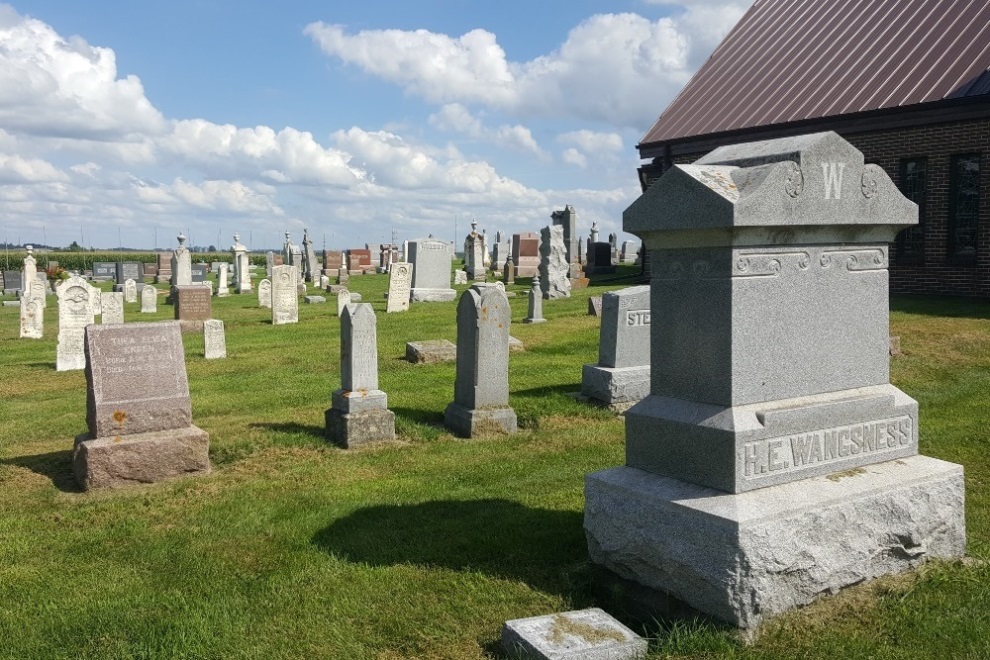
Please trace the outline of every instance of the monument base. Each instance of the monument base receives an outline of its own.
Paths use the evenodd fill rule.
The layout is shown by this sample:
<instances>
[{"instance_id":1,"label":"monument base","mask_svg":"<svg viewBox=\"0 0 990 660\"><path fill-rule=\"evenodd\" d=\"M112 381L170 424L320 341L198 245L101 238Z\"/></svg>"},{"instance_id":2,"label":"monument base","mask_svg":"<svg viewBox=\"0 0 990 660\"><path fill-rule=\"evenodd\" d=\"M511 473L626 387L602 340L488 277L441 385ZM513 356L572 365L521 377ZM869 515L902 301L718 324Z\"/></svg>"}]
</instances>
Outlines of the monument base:
<instances>
[{"instance_id":1,"label":"monument base","mask_svg":"<svg viewBox=\"0 0 990 660\"><path fill-rule=\"evenodd\" d=\"M628 592L632 612L650 600L643 594L653 594L658 614L668 613L662 604L687 606L742 628L754 628L766 618L811 602L821 595L886 574L900 573L932 558L961 557L965 550L964 485L962 466L923 456L914 456L737 494L731 494L628 467L612 468L587 475L585 483L585 527L591 563L621 579L611 581L612 593L624 600L619 584L628 581L644 588L637 593Z\"/></svg>"},{"instance_id":2,"label":"monument base","mask_svg":"<svg viewBox=\"0 0 990 660\"><path fill-rule=\"evenodd\" d=\"M411 291L411 302L446 302L454 300L457 296L455 289L437 289L413 288Z\"/></svg>"},{"instance_id":3,"label":"monument base","mask_svg":"<svg viewBox=\"0 0 990 660\"><path fill-rule=\"evenodd\" d=\"M525 317L522 322L526 324L533 324L546 322L546 318L539 318Z\"/></svg>"},{"instance_id":4,"label":"monument base","mask_svg":"<svg viewBox=\"0 0 990 660\"><path fill-rule=\"evenodd\" d=\"M509 434L517 432L517 417L512 407L476 409L468 409L452 401L445 410L444 417L445 426L461 437L470 438L486 435L503 434Z\"/></svg>"},{"instance_id":5,"label":"monument base","mask_svg":"<svg viewBox=\"0 0 990 660\"><path fill-rule=\"evenodd\" d=\"M361 411L348 413L335 408L326 409L325 415L327 434L329 440L338 446L345 449L368 443L395 440L394 413L386 409Z\"/></svg>"},{"instance_id":6,"label":"monument base","mask_svg":"<svg viewBox=\"0 0 990 660\"><path fill-rule=\"evenodd\" d=\"M194 425L187 428L149 432L123 436L114 436L91 439L87 433L76 437L73 454L73 469L77 481L83 489L114 488L143 483L153 483L175 477L210 473L209 451L209 434Z\"/></svg>"},{"instance_id":7,"label":"monument base","mask_svg":"<svg viewBox=\"0 0 990 660\"><path fill-rule=\"evenodd\" d=\"M633 367L619 368L602 367L594 364L583 365L582 376L582 395L602 402L609 405L623 403L631 403L646 397L650 392L650 365Z\"/></svg>"}]
</instances>

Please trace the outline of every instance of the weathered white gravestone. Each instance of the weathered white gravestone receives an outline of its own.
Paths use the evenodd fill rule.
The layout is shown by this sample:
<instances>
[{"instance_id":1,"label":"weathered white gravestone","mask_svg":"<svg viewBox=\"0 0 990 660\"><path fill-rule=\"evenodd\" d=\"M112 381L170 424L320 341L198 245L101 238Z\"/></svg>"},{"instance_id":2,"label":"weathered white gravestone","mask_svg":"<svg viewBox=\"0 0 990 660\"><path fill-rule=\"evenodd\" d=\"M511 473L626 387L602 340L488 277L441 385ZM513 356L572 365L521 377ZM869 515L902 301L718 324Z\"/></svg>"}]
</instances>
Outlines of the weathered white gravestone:
<instances>
[{"instance_id":1,"label":"weathered white gravestone","mask_svg":"<svg viewBox=\"0 0 990 660\"><path fill-rule=\"evenodd\" d=\"M337 292L337 313L338 317L342 317L345 309L347 305L351 304L351 293L346 289L342 289Z\"/></svg>"},{"instance_id":2,"label":"weathered white gravestone","mask_svg":"<svg viewBox=\"0 0 990 660\"><path fill-rule=\"evenodd\" d=\"M472 229L471 233L466 237L464 246L465 254L465 262L464 269L467 273L468 278L474 280L484 280L486 277L486 268L484 263L485 247L485 241L484 236L476 231L477 224L476 220L471 222Z\"/></svg>"},{"instance_id":3,"label":"weathered white gravestone","mask_svg":"<svg viewBox=\"0 0 990 660\"><path fill-rule=\"evenodd\" d=\"M102 314L101 321L102 325L120 324L124 323L124 294L121 292L102 292L101 297L101 302Z\"/></svg>"},{"instance_id":4,"label":"weathered white gravestone","mask_svg":"<svg viewBox=\"0 0 990 660\"><path fill-rule=\"evenodd\" d=\"M462 294L457 310L457 357L454 401L446 407L444 418L446 426L459 435L467 438L494 433L513 433L518 429L515 411L508 404L508 364L511 311L503 286L478 283Z\"/></svg>"},{"instance_id":5,"label":"weathered white gravestone","mask_svg":"<svg viewBox=\"0 0 990 660\"><path fill-rule=\"evenodd\" d=\"M271 301L273 325L298 323L298 301L295 265L274 266L273 271Z\"/></svg>"},{"instance_id":6,"label":"weathered white gravestone","mask_svg":"<svg viewBox=\"0 0 990 660\"><path fill-rule=\"evenodd\" d=\"M650 286L638 286L603 294L598 365L587 364L583 366L582 379L582 395L609 405L623 405L640 400L650 393L650 363L651 319Z\"/></svg>"},{"instance_id":7,"label":"weathered white gravestone","mask_svg":"<svg viewBox=\"0 0 990 660\"><path fill-rule=\"evenodd\" d=\"M408 260L413 266L411 296L411 302L441 302L455 300L456 292L451 286L451 271L450 246L444 241L433 239L418 239L407 242Z\"/></svg>"},{"instance_id":8,"label":"weathered white gravestone","mask_svg":"<svg viewBox=\"0 0 990 660\"><path fill-rule=\"evenodd\" d=\"M84 489L115 487L154 482L169 478L209 472L209 434L191 424L191 404L179 323L174 321L107 326L89 325L85 332L87 392L87 434L76 437L73 455L73 469L78 482Z\"/></svg>"},{"instance_id":9,"label":"weathered white gravestone","mask_svg":"<svg viewBox=\"0 0 990 660\"><path fill-rule=\"evenodd\" d=\"M137 282L133 279L126 279L123 286L123 301L126 303L136 303L138 299L137 292Z\"/></svg>"},{"instance_id":10,"label":"weathered white gravestone","mask_svg":"<svg viewBox=\"0 0 990 660\"><path fill-rule=\"evenodd\" d=\"M405 262L393 262L389 267L389 286L386 313L407 311L409 307L413 265Z\"/></svg>"},{"instance_id":11,"label":"weathered white gravestone","mask_svg":"<svg viewBox=\"0 0 990 660\"><path fill-rule=\"evenodd\" d=\"M247 293L251 291L252 287L250 278L249 261L246 247L240 243L239 234L235 233L233 237L234 239L234 244L231 248L234 260L234 273L235 277L234 288L236 293Z\"/></svg>"},{"instance_id":12,"label":"weathered white gravestone","mask_svg":"<svg viewBox=\"0 0 990 660\"><path fill-rule=\"evenodd\" d=\"M36 261L33 255L33 246L29 245L25 247L28 253L24 260L22 283L23 289L20 301L20 338L43 338L43 332L45 301L45 285L37 279Z\"/></svg>"},{"instance_id":13,"label":"weathered white gravestone","mask_svg":"<svg viewBox=\"0 0 990 660\"><path fill-rule=\"evenodd\" d=\"M325 412L327 432L331 441L345 448L369 442L391 440L395 438L394 423L394 413L387 409L387 394L379 389L378 376L376 319L372 306L368 304L355 304L346 306L341 317L341 389L334 391L332 397L332 407Z\"/></svg>"},{"instance_id":14,"label":"weathered white gravestone","mask_svg":"<svg viewBox=\"0 0 990 660\"><path fill-rule=\"evenodd\" d=\"M213 359L226 358L226 354L225 333L223 321L218 319L212 319L203 321L204 343L204 355L205 359Z\"/></svg>"},{"instance_id":15,"label":"weathered white gravestone","mask_svg":"<svg viewBox=\"0 0 990 660\"><path fill-rule=\"evenodd\" d=\"M510 657L537 660L639 660L646 657L648 642L599 608L590 608L583 610L560 613L507 621L502 629L502 647Z\"/></svg>"},{"instance_id":16,"label":"weathered white gravestone","mask_svg":"<svg viewBox=\"0 0 990 660\"><path fill-rule=\"evenodd\" d=\"M917 206L905 199L878 165L864 165L863 154L832 132L720 148L691 165L674 165L624 213L624 229L641 237L650 254L652 308L663 312L652 319L651 393L626 413L626 465L587 476L585 522L591 561L616 578L613 593L622 594L627 581L687 602L690 606L743 628L851 584L913 567L930 557L958 557L965 551L963 467L918 455L917 402L889 383L888 245L900 230L917 222Z\"/></svg>"},{"instance_id":17,"label":"weathered white gravestone","mask_svg":"<svg viewBox=\"0 0 990 660\"><path fill-rule=\"evenodd\" d=\"M171 260L172 273L171 282L171 286L183 286L192 284L192 268L191 255L189 251L185 246L186 237L180 233L177 237L179 245L173 252Z\"/></svg>"},{"instance_id":18,"label":"weathered white gravestone","mask_svg":"<svg viewBox=\"0 0 990 660\"><path fill-rule=\"evenodd\" d=\"M564 228L559 224L542 228L541 233L539 277L541 282L542 296L546 299L555 299L570 297L571 293L571 284L569 278L570 270L563 235Z\"/></svg>"},{"instance_id":19,"label":"weathered white gravestone","mask_svg":"<svg viewBox=\"0 0 990 660\"><path fill-rule=\"evenodd\" d=\"M546 321L542 312L542 292L540 282L540 276L538 272L533 278L528 301L528 315L523 319L523 323L529 324L542 323Z\"/></svg>"},{"instance_id":20,"label":"weathered white gravestone","mask_svg":"<svg viewBox=\"0 0 990 660\"><path fill-rule=\"evenodd\" d=\"M157 289L153 286L149 284L142 289L141 296L141 313L157 313Z\"/></svg>"},{"instance_id":21,"label":"weathered white gravestone","mask_svg":"<svg viewBox=\"0 0 990 660\"><path fill-rule=\"evenodd\" d=\"M220 263L218 267L218 283L216 293L215 292L216 297L229 297L228 274L228 265L225 263Z\"/></svg>"},{"instance_id":22,"label":"weathered white gravestone","mask_svg":"<svg viewBox=\"0 0 990 660\"><path fill-rule=\"evenodd\" d=\"M267 279L264 279L259 282L258 291L258 302L259 308L272 308L272 285L271 281Z\"/></svg>"},{"instance_id":23,"label":"weathered white gravestone","mask_svg":"<svg viewBox=\"0 0 990 660\"><path fill-rule=\"evenodd\" d=\"M94 323L94 312L100 298L100 290L89 285L87 281L78 275L74 275L59 284L57 290L59 327L56 356L56 371L85 369L86 363L84 348L84 333L86 326Z\"/></svg>"}]
</instances>

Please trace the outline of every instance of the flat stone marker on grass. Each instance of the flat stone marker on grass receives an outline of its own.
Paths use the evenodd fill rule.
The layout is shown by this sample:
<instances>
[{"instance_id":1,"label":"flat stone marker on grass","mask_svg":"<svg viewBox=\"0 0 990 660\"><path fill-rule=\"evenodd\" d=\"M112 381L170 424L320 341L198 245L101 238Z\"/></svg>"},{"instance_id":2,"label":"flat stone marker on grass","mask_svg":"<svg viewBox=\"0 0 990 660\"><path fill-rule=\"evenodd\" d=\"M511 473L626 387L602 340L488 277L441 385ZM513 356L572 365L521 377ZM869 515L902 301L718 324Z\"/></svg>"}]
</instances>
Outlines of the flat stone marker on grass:
<instances>
[{"instance_id":1,"label":"flat stone marker on grass","mask_svg":"<svg viewBox=\"0 0 990 660\"><path fill-rule=\"evenodd\" d=\"M389 265L389 285L386 310L387 313L408 311L409 310L413 265L405 262L394 262Z\"/></svg>"},{"instance_id":2,"label":"flat stone marker on grass","mask_svg":"<svg viewBox=\"0 0 990 660\"><path fill-rule=\"evenodd\" d=\"M508 404L508 364L511 311L503 287L477 283L462 294L457 310L457 359L454 401L446 407L444 418L446 426L457 434L468 438L496 433L513 433L518 429L515 411Z\"/></svg>"},{"instance_id":3,"label":"flat stone marker on grass","mask_svg":"<svg viewBox=\"0 0 990 660\"><path fill-rule=\"evenodd\" d=\"M304 297L304 304L322 304L326 303L326 299L324 296L316 295L308 295Z\"/></svg>"},{"instance_id":4,"label":"flat stone marker on grass","mask_svg":"<svg viewBox=\"0 0 990 660\"><path fill-rule=\"evenodd\" d=\"M273 273L271 295L272 325L298 323L298 300L296 280L297 275L296 266L292 265L274 266Z\"/></svg>"},{"instance_id":5,"label":"flat stone marker on grass","mask_svg":"<svg viewBox=\"0 0 990 660\"><path fill-rule=\"evenodd\" d=\"M341 319L341 343L340 347L341 365L341 388L332 393L332 407L325 412L327 433L331 441L344 448L371 442L393 440L395 436L394 423L394 413L387 409L387 394L379 389L378 376L376 318L371 304L355 304L345 307Z\"/></svg>"},{"instance_id":6,"label":"flat stone marker on grass","mask_svg":"<svg viewBox=\"0 0 990 660\"><path fill-rule=\"evenodd\" d=\"M85 331L88 433L76 438L73 454L73 467L76 479L84 489L120 487L140 483L151 483L174 477L209 472L209 435L192 424L191 405L179 324L175 321L104 326L90 325ZM152 391L146 386L155 383Z\"/></svg>"},{"instance_id":7,"label":"flat stone marker on grass","mask_svg":"<svg viewBox=\"0 0 990 660\"><path fill-rule=\"evenodd\" d=\"M258 289L258 302L259 308L272 308L272 285L271 281L267 279L264 279L259 282Z\"/></svg>"},{"instance_id":8,"label":"flat stone marker on grass","mask_svg":"<svg viewBox=\"0 0 990 660\"><path fill-rule=\"evenodd\" d=\"M141 300L141 313L157 313L157 290L154 286L146 285L142 290L140 298Z\"/></svg>"},{"instance_id":9,"label":"flat stone marker on grass","mask_svg":"<svg viewBox=\"0 0 990 660\"><path fill-rule=\"evenodd\" d=\"M457 359L457 348L455 344L447 340L424 340L426 341L407 342L406 347L406 358L409 362L426 364L430 363L454 361Z\"/></svg>"},{"instance_id":10,"label":"flat stone marker on grass","mask_svg":"<svg viewBox=\"0 0 990 660\"><path fill-rule=\"evenodd\" d=\"M101 323L105 325L120 324L124 323L124 294L121 292L101 292L101 306L102 312Z\"/></svg>"},{"instance_id":11,"label":"flat stone marker on grass","mask_svg":"<svg viewBox=\"0 0 990 660\"><path fill-rule=\"evenodd\" d=\"M211 319L203 322L204 338L204 354L206 359L213 359L226 358L225 331L223 321L218 319Z\"/></svg>"},{"instance_id":12,"label":"flat stone marker on grass","mask_svg":"<svg viewBox=\"0 0 990 660\"><path fill-rule=\"evenodd\" d=\"M651 314L649 286L638 286L603 294L598 364L585 364L582 371L582 395L609 406L624 406L648 396L650 389L650 350Z\"/></svg>"},{"instance_id":13,"label":"flat stone marker on grass","mask_svg":"<svg viewBox=\"0 0 990 660\"><path fill-rule=\"evenodd\" d=\"M918 455L918 403L889 382L888 246L899 231L917 223L918 207L903 196L879 166L864 163L863 154L833 132L722 147L690 165L674 165L624 212L623 229L641 237L651 260L651 329L651 393L626 412L626 465L589 474L585 482L585 530L596 581L618 600L642 601L651 590L659 601L677 600L741 628L753 628L769 617L850 585L912 568L929 558L959 558L965 551L964 482L962 466Z\"/></svg>"},{"instance_id":14,"label":"flat stone marker on grass","mask_svg":"<svg viewBox=\"0 0 990 660\"><path fill-rule=\"evenodd\" d=\"M638 660L646 657L648 642L598 607L588 609L507 621L502 628L502 647L510 657L537 660Z\"/></svg>"}]
</instances>

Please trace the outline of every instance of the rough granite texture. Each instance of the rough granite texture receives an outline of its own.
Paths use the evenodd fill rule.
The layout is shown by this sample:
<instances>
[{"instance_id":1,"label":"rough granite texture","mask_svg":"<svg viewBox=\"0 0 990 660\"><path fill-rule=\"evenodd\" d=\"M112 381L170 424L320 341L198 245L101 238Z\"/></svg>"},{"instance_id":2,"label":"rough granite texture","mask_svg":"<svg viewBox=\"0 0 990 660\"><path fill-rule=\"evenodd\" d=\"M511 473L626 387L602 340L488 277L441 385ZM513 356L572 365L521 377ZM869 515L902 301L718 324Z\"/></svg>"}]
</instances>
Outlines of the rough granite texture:
<instances>
[{"instance_id":1,"label":"rough granite texture","mask_svg":"<svg viewBox=\"0 0 990 660\"><path fill-rule=\"evenodd\" d=\"M571 283L569 279L569 268L563 236L563 227L557 225L544 227L541 231L539 275L543 299L554 299L570 297L571 291Z\"/></svg>"},{"instance_id":2,"label":"rough granite texture","mask_svg":"<svg viewBox=\"0 0 990 660\"><path fill-rule=\"evenodd\" d=\"M649 395L650 381L650 365L636 367L616 368L602 367L598 365L583 365L581 394L585 396L610 405L620 403L626 403L638 401Z\"/></svg>"},{"instance_id":3,"label":"rough granite texture","mask_svg":"<svg viewBox=\"0 0 990 660\"><path fill-rule=\"evenodd\" d=\"M903 572L931 558L957 558L965 553L964 483L962 467L921 455L822 477L817 477L734 495L625 467L611 468L585 477L585 527L591 561L626 579L670 595L692 607L742 628L752 628L768 617L808 603L823 595L882 575Z\"/></svg>"},{"instance_id":4,"label":"rough granite texture","mask_svg":"<svg viewBox=\"0 0 990 660\"><path fill-rule=\"evenodd\" d=\"M457 358L457 348L455 344L447 340L424 340L426 341L407 342L406 347L406 359L412 363L429 363L455 361Z\"/></svg>"},{"instance_id":5,"label":"rough granite texture","mask_svg":"<svg viewBox=\"0 0 990 660\"><path fill-rule=\"evenodd\" d=\"M113 436L94 439L84 436L77 436L73 453L73 469L77 481L83 489L112 488L124 487L141 483L152 483L171 478L196 474L210 473L209 451L209 434L193 425L188 428L118 437Z\"/></svg>"},{"instance_id":6,"label":"rough granite texture","mask_svg":"<svg viewBox=\"0 0 990 660\"><path fill-rule=\"evenodd\" d=\"M602 298L599 349L599 365L603 367L614 368L650 366L651 316L650 286L637 286L603 294Z\"/></svg>"},{"instance_id":7,"label":"rough granite texture","mask_svg":"<svg viewBox=\"0 0 990 660\"><path fill-rule=\"evenodd\" d=\"M482 409L469 409L453 401L446 408L444 414L444 424L457 435L465 438L514 433L518 430L516 414L511 407L486 408Z\"/></svg>"},{"instance_id":8,"label":"rough granite texture","mask_svg":"<svg viewBox=\"0 0 990 660\"><path fill-rule=\"evenodd\" d=\"M634 660L646 657L648 641L639 636L600 608L589 608L580 610L506 621L502 630L502 648L509 657L537 660Z\"/></svg>"},{"instance_id":9,"label":"rough granite texture","mask_svg":"<svg viewBox=\"0 0 990 660\"><path fill-rule=\"evenodd\" d=\"M328 436L333 443L345 449L364 444L391 440L395 439L394 414L391 410L374 410L352 413L346 413L331 407L325 413L325 418Z\"/></svg>"}]
</instances>

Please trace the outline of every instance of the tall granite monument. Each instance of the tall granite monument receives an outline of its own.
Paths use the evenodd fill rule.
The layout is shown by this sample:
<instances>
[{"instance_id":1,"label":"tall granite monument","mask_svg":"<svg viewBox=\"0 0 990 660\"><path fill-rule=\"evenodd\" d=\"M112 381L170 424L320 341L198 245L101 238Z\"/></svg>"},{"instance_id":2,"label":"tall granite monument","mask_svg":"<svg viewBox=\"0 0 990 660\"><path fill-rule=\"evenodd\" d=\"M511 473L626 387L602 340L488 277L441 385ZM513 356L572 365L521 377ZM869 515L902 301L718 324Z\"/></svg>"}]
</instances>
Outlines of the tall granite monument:
<instances>
[{"instance_id":1,"label":"tall granite monument","mask_svg":"<svg viewBox=\"0 0 990 660\"><path fill-rule=\"evenodd\" d=\"M863 154L833 132L721 147L691 165L675 165L624 212L624 229L642 238L650 257L652 322L650 394L626 412L626 465L590 474L585 481L585 525L590 557L612 594L662 594L743 628L846 586L913 567L931 557L961 557L965 549L963 467L918 455L918 405L889 381L888 245L900 230L917 223L918 212L877 165L864 165Z\"/></svg>"}]
</instances>

